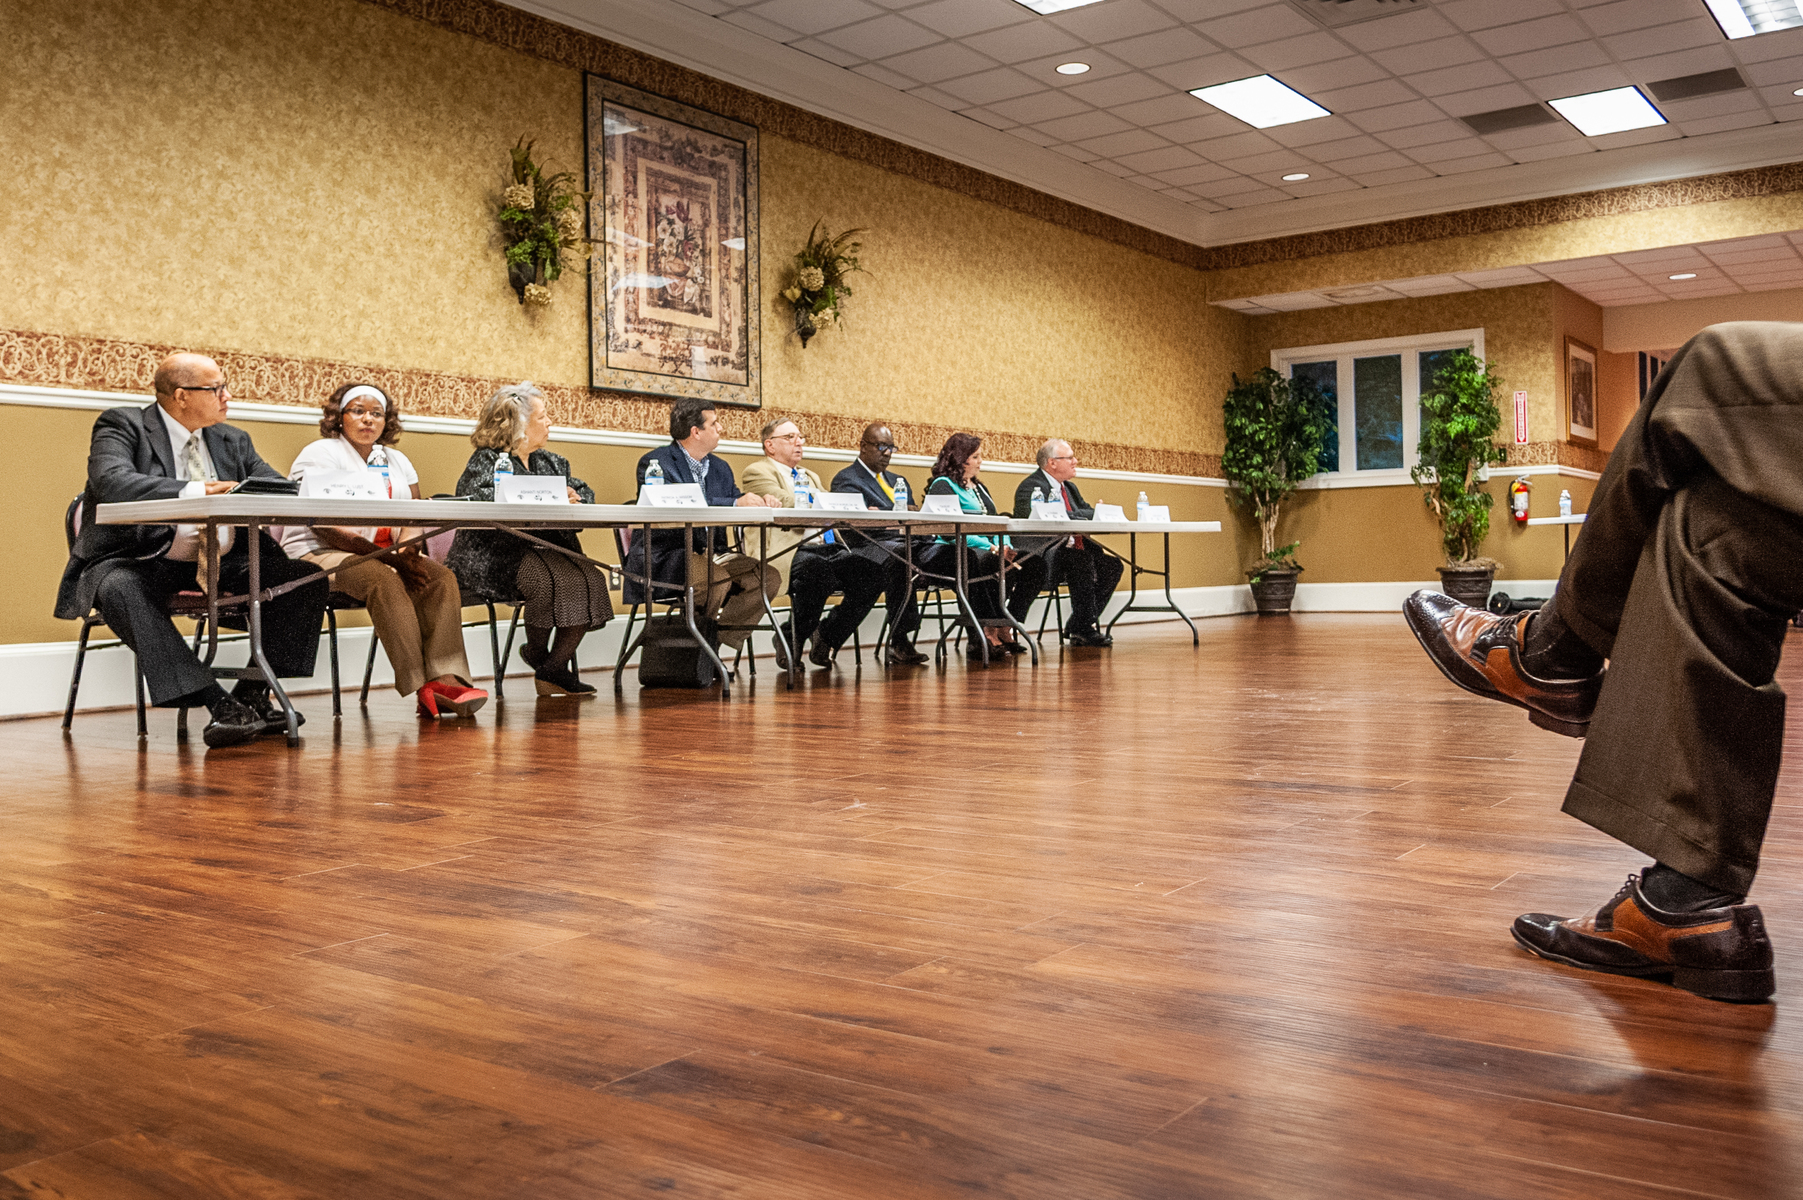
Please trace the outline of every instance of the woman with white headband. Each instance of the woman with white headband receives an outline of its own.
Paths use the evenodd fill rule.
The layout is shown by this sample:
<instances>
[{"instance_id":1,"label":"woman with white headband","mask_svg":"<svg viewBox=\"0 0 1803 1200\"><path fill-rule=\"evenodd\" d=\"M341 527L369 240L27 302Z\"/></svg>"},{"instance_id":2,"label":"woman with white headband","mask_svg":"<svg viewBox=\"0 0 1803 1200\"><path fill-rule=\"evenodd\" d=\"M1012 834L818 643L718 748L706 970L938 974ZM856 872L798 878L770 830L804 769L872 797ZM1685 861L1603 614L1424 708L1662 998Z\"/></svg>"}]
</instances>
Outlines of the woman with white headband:
<instances>
[{"instance_id":1,"label":"woman with white headband","mask_svg":"<svg viewBox=\"0 0 1803 1200\"><path fill-rule=\"evenodd\" d=\"M421 544L391 549L409 535L405 527L301 527L285 527L281 541L287 554L330 569L361 555L384 554L341 570L332 577L332 589L363 601L393 668L396 691L417 697L419 715L471 717L487 700L488 693L472 686L464 645L458 580L452 571L421 553ZM402 431L398 411L388 394L369 384L348 384L337 389L322 406L321 439L306 446L292 463L290 478L301 481L310 473L361 471L391 500L419 499L418 475L407 457L393 446Z\"/></svg>"}]
</instances>

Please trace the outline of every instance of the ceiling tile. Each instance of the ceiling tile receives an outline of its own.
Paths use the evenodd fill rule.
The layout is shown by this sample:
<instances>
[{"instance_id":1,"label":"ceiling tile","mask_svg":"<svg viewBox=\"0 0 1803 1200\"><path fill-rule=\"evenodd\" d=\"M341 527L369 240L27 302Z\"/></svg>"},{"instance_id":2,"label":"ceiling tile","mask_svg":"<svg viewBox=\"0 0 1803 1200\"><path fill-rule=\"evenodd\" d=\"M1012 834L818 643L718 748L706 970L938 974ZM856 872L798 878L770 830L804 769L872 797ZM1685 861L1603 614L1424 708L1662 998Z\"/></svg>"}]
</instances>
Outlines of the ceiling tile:
<instances>
[{"instance_id":1,"label":"ceiling tile","mask_svg":"<svg viewBox=\"0 0 1803 1200\"><path fill-rule=\"evenodd\" d=\"M1424 43L1457 32L1456 28L1435 10L1425 7L1393 16L1345 27L1338 31L1341 38L1356 48L1368 52L1383 50L1399 46Z\"/></svg>"},{"instance_id":2,"label":"ceiling tile","mask_svg":"<svg viewBox=\"0 0 1803 1200\"><path fill-rule=\"evenodd\" d=\"M1404 77L1404 82L1422 94L1433 97L1513 82L1512 76L1496 63L1485 61L1444 67Z\"/></svg>"},{"instance_id":3,"label":"ceiling tile","mask_svg":"<svg viewBox=\"0 0 1803 1200\"><path fill-rule=\"evenodd\" d=\"M1408 102L1385 107L1349 113L1347 119L1367 132L1378 132L1399 128L1416 123L1424 123L1444 119L1447 113L1426 100L1413 100Z\"/></svg>"},{"instance_id":4,"label":"ceiling tile","mask_svg":"<svg viewBox=\"0 0 1803 1200\"><path fill-rule=\"evenodd\" d=\"M1006 131L1013 128L1020 123L980 107L972 107L959 110L962 115L978 121L993 128Z\"/></svg>"},{"instance_id":5,"label":"ceiling tile","mask_svg":"<svg viewBox=\"0 0 1803 1200\"><path fill-rule=\"evenodd\" d=\"M931 3L907 10L907 17L949 38L959 38L1004 26L1023 24L1035 15L1010 0L935 0ZM816 0L798 0L811 5Z\"/></svg>"},{"instance_id":6,"label":"ceiling tile","mask_svg":"<svg viewBox=\"0 0 1803 1200\"><path fill-rule=\"evenodd\" d=\"M1633 59L1682 50L1711 43L1722 36L1711 18L1705 17L1602 38L1604 46L1620 59Z\"/></svg>"},{"instance_id":7,"label":"ceiling tile","mask_svg":"<svg viewBox=\"0 0 1803 1200\"><path fill-rule=\"evenodd\" d=\"M1438 161L1426 164L1432 168L1436 174L1446 176L1495 167L1504 167L1512 165L1512 158L1499 153L1489 152L1479 155L1447 161Z\"/></svg>"},{"instance_id":8,"label":"ceiling tile","mask_svg":"<svg viewBox=\"0 0 1803 1200\"><path fill-rule=\"evenodd\" d=\"M1305 197L1343 191L1358 190L1360 185L1348 178L1332 176L1324 178L1313 178L1309 180L1291 183L1279 182L1275 185L1295 197Z\"/></svg>"},{"instance_id":9,"label":"ceiling tile","mask_svg":"<svg viewBox=\"0 0 1803 1200\"><path fill-rule=\"evenodd\" d=\"M1237 174L1216 182L1193 184L1190 189L1213 199L1222 200L1233 195L1250 191L1269 190L1267 184Z\"/></svg>"},{"instance_id":10,"label":"ceiling tile","mask_svg":"<svg viewBox=\"0 0 1803 1200\"><path fill-rule=\"evenodd\" d=\"M995 66L993 61L955 42L943 42L926 48L883 59L883 64L891 69L925 82L936 82L979 72L992 70Z\"/></svg>"},{"instance_id":11,"label":"ceiling tile","mask_svg":"<svg viewBox=\"0 0 1803 1200\"><path fill-rule=\"evenodd\" d=\"M1087 111L1087 106L1061 92L1053 91L1043 91L1036 94L989 104L992 110L1021 122L1037 124Z\"/></svg>"},{"instance_id":12,"label":"ceiling tile","mask_svg":"<svg viewBox=\"0 0 1803 1200\"><path fill-rule=\"evenodd\" d=\"M1743 282L1743 289L1750 292L1760 292L1780 290L1789 290L1803 287L1803 277L1792 277L1786 276L1762 280Z\"/></svg>"},{"instance_id":13,"label":"ceiling tile","mask_svg":"<svg viewBox=\"0 0 1803 1200\"><path fill-rule=\"evenodd\" d=\"M1496 0L1454 0L1439 6L1441 12L1462 29L1471 30L1488 28L1563 13L1565 7L1557 0L1507 0L1501 3Z\"/></svg>"},{"instance_id":14,"label":"ceiling tile","mask_svg":"<svg viewBox=\"0 0 1803 1200\"><path fill-rule=\"evenodd\" d=\"M1486 136L1484 140L1494 147L1507 152L1554 143L1571 142L1582 142L1583 138L1574 127L1561 120L1555 123L1507 131Z\"/></svg>"},{"instance_id":15,"label":"ceiling tile","mask_svg":"<svg viewBox=\"0 0 1803 1200\"><path fill-rule=\"evenodd\" d=\"M1118 159L1122 156L1167 146L1166 142L1147 131L1135 129L1084 140L1081 145L1099 155Z\"/></svg>"},{"instance_id":16,"label":"ceiling tile","mask_svg":"<svg viewBox=\"0 0 1803 1200\"><path fill-rule=\"evenodd\" d=\"M1624 267L1609 264L1568 270L1561 265L1542 265L1541 270L1555 281L1568 284L1632 278L1630 274Z\"/></svg>"},{"instance_id":17,"label":"ceiling tile","mask_svg":"<svg viewBox=\"0 0 1803 1200\"><path fill-rule=\"evenodd\" d=\"M1151 68L1146 72L1180 90L1184 91L1249 77L1259 73L1258 69L1247 61L1229 53L1218 53Z\"/></svg>"},{"instance_id":18,"label":"ceiling tile","mask_svg":"<svg viewBox=\"0 0 1803 1200\"><path fill-rule=\"evenodd\" d=\"M1600 151L1604 151L1629 146L1681 139L1682 132L1668 124L1661 126L1586 139Z\"/></svg>"},{"instance_id":19,"label":"ceiling tile","mask_svg":"<svg viewBox=\"0 0 1803 1200\"><path fill-rule=\"evenodd\" d=\"M1202 157L1187 149L1176 146L1166 146L1156 149L1114 156L1116 161L1141 173L1150 174L1159 173L1160 181L1165 181L1161 173L1185 167L1207 165Z\"/></svg>"},{"instance_id":20,"label":"ceiling tile","mask_svg":"<svg viewBox=\"0 0 1803 1200\"><path fill-rule=\"evenodd\" d=\"M1740 67L1742 75L1755 87L1771 85L1803 86L1803 58L1786 57Z\"/></svg>"},{"instance_id":21,"label":"ceiling tile","mask_svg":"<svg viewBox=\"0 0 1803 1200\"><path fill-rule=\"evenodd\" d=\"M849 69L855 73L865 76L899 91L905 91L919 85L919 81L910 79L894 71L875 63L866 63Z\"/></svg>"},{"instance_id":22,"label":"ceiling tile","mask_svg":"<svg viewBox=\"0 0 1803 1200\"><path fill-rule=\"evenodd\" d=\"M1199 116L1208 117L1217 115L1211 108L1192 96L1179 92L1121 105L1109 106L1111 111L1124 120L1136 125L1154 127ZM1172 140L1190 141L1194 138L1181 138Z\"/></svg>"},{"instance_id":23,"label":"ceiling tile","mask_svg":"<svg viewBox=\"0 0 1803 1200\"><path fill-rule=\"evenodd\" d=\"M1589 33L1572 15L1560 14L1539 19L1473 32L1472 38L1489 53L1500 57L1528 52L1588 39ZM1514 8L1517 0L1511 0L1506 7Z\"/></svg>"},{"instance_id":24,"label":"ceiling tile","mask_svg":"<svg viewBox=\"0 0 1803 1200\"><path fill-rule=\"evenodd\" d=\"M1433 275L1391 282L1386 285L1393 290L1411 296L1434 295L1476 290L1474 285L1453 275Z\"/></svg>"},{"instance_id":25,"label":"ceiling tile","mask_svg":"<svg viewBox=\"0 0 1803 1200\"><path fill-rule=\"evenodd\" d=\"M1012 136L1018 137L1035 145L1048 147L1057 144L1058 139L1046 135L1037 130L1025 127L1019 127L1009 130Z\"/></svg>"},{"instance_id":26,"label":"ceiling tile","mask_svg":"<svg viewBox=\"0 0 1803 1200\"><path fill-rule=\"evenodd\" d=\"M1803 28L1795 28L1748 38L1740 39L1730 43L1729 49L1741 63L1761 62L1779 58L1803 56Z\"/></svg>"},{"instance_id":27,"label":"ceiling tile","mask_svg":"<svg viewBox=\"0 0 1803 1200\"><path fill-rule=\"evenodd\" d=\"M1396 80L1384 80L1328 92L1310 98L1335 113L1355 113L1359 111L1403 103L1417 98L1413 91Z\"/></svg>"},{"instance_id":28,"label":"ceiling tile","mask_svg":"<svg viewBox=\"0 0 1803 1200\"><path fill-rule=\"evenodd\" d=\"M1062 141L1077 141L1106 134L1125 132L1132 128L1129 124L1107 113L1092 111L1081 114L1059 119L1034 123L1034 127L1046 134Z\"/></svg>"},{"instance_id":29,"label":"ceiling tile","mask_svg":"<svg viewBox=\"0 0 1803 1200\"><path fill-rule=\"evenodd\" d=\"M1092 44L1123 37L1130 37L1160 29L1167 29L1177 24L1176 20L1143 0L1110 0L1109 3L1068 10L1047 18L1051 23Z\"/></svg>"},{"instance_id":30,"label":"ceiling tile","mask_svg":"<svg viewBox=\"0 0 1803 1200\"><path fill-rule=\"evenodd\" d=\"M1132 67L1094 48L1081 50L1082 60L1092 68L1082 75L1070 76L1059 74L1055 67L1070 60L1074 51L1013 63L1014 68L1059 90L1068 90L1079 85L1134 72Z\"/></svg>"},{"instance_id":31,"label":"ceiling tile","mask_svg":"<svg viewBox=\"0 0 1803 1200\"><path fill-rule=\"evenodd\" d=\"M959 111L969 107L969 102L930 86L911 88L909 94L934 104L939 107L953 111Z\"/></svg>"},{"instance_id":32,"label":"ceiling tile","mask_svg":"<svg viewBox=\"0 0 1803 1200\"><path fill-rule=\"evenodd\" d=\"M790 43L792 47L840 67L851 67L865 60L859 56L811 38Z\"/></svg>"},{"instance_id":33,"label":"ceiling tile","mask_svg":"<svg viewBox=\"0 0 1803 1200\"><path fill-rule=\"evenodd\" d=\"M1757 94L1750 90L1742 90L1672 102L1659 103L1659 108L1670 121L1683 122L1755 110L1765 112Z\"/></svg>"},{"instance_id":34,"label":"ceiling tile","mask_svg":"<svg viewBox=\"0 0 1803 1200\"><path fill-rule=\"evenodd\" d=\"M1412 162L1400 153L1387 151L1341 160L1334 160L1330 163L1336 171L1365 181L1364 177L1376 173L1412 168L1428 173L1428 169Z\"/></svg>"},{"instance_id":35,"label":"ceiling tile","mask_svg":"<svg viewBox=\"0 0 1803 1200\"><path fill-rule=\"evenodd\" d=\"M1362 135L1307 147L1307 152L1311 158L1321 162L1330 162L1386 152L1389 148L1374 138ZM1407 162L1406 158L1398 162Z\"/></svg>"},{"instance_id":36,"label":"ceiling tile","mask_svg":"<svg viewBox=\"0 0 1803 1200\"><path fill-rule=\"evenodd\" d=\"M1532 93L1533 98L1544 100L1578 95L1630 85L1636 82L1620 66L1612 64L1524 81L1522 86Z\"/></svg>"},{"instance_id":37,"label":"ceiling tile","mask_svg":"<svg viewBox=\"0 0 1803 1200\"><path fill-rule=\"evenodd\" d=\"M1307 170L1311 172L1315 164L1292 151L1286 149L1258 154L1225 161L1222 165L1247 175L1278 175ZM1266 182L1279 182L1273 179Z\"/></svg>"},{"instance_id":38,"label":"ceiling tile","mask_svg":"<svg viewBox=\"0 0 1803 1200\"><path fill-rule=\"evenodd\" d=\"M1284 71L1283 82L1306 95L1319 94L1388 78L1390 74L1376 63L1357 55L1292 68Z\"/></svg>"},{"instance_id":39,"label":"ceiling tile","mask_svg":"<svg viewBox=\"0 0 1803 1200\"><path fill-rule=\"evenodd\" d=\"M939 84L940 88L961 98L970 103L992 105L996 102L1045 91L1041 84L1010 68L999 68L960 78L945 81Z\"/></svg>"},{"instance_id":40,"label":"ceiling tile","mask_svg":"<svg viewBox=\"0 0 1803 1200\"><path fill-rule=\"evenodd\" d=\"M1083 46L1084 42L1042 21L1033 21L1028 24L962 38L963 44L1001 62L1016 63L1069 52Z\"/></svg>"},{"instance_id":41,"label":"ceiling tile","mask_svg":"<svg viewBox=\"0 0 1803 1200\"><path fill-rule=\"evenodd\" d=\"M1692 18L1697 15L1698 7L1693 0L1615 0L1582 10L1581 21L1597 35L1610 35Z\"/></svg>"},{"instance_id":42,"label":"ceiling tile","mask_svg":"<svg viewBox=\"0 0 1803 1200\"><path fill-rule=\"evenodd\" d=\"M1492 149L1481 139L1471 136L1467 130L1466 136L1446 142L1426 144L1403 150L1409 157L1417 161L1430 164L1471 157L1475 155L1492 153Z\"/></svg>"},{"instance_id":43,"label":"ceiling tile","mask_svg":"<svg viewBox=\"0 0 1803 1200\"><path fill-rule=\"evenodd\" d=\"M1217 162L1282 149L1280 145L1261 133L1254 131L1248 131L1235 135L1192 144L1191 148L1208 159Z\"/></svg>"},{"instance_id":44,"label":"ceiling tile","mask_svg":"<svg viewBox=\"0 0 1803 1200\"><path fill-rule=\"evenodd\" d=\"M1416 163L1401 167L1394 167L1370 171L1362 171L1352 176L1364 187L1376 187L1394 183L1412 181L1433 177L1432 171Z\"/></svg>"},{"instance_id":45,"label":"ceiling tile","mask_svg":"<svg viewBox=\"0 0 1803 1200\"><path fill-rule=\"evenodd\" d=\"M1348 57L1349 49L1329 32L1318 31L1307 35L1240 48L1239 53L1252 61L1268 72L1277 73L1294 67Z\"/></svg>"},{"instance_id":46,"label":"ceiling tile","mask_svg":"<svg viewBox=\"0 0 1803 1200\"><path fill-rule=\"evenodd\" d=\"M1531 94L1519 83L1501 85L1445 95L1436 98L1436 103L1448 115L1458 117L1534 103L1537 97Z\"/></svg>"},{"instance_id":47,"label":"ceiling tile","mask_svg":"<svg viewBox=\"0 0 1803 1200\"><path fill-rule=\"evenodd\" d=\"M805 34L814 34L881 15L883 10L861 0L768 0L747 10L751 14Z\"/></svg>"},{"instance_id":48,"label":"ceiling tile","mask_svg":"<svg viewBox=\"0 0 1803 1200\"><path fill-rule=\"evenodd\" d=\"M1214 163L1204 163L1196 166L1153 172L1160 180L1171 184L1189 187L1194 185L1213 182L1238 176L1238 172Z\"/></svg>"},{"instance_id":49,"label":"ceiling tile","mask_svg":"<svg viewBox=\"0 0 1803 1200\"><path fill-rule=\"evenodd\" d=\"M1092 165L1107 173L1121 178L1138 174L1129 168L1120 165L1105 159L1098 159Z\"/></svg>"},{"instance_id":50,"label":"ceiling tile","mask_svg":"<svg viewBox=\"0 0 1803 1200\"><path fill-rule=\"evenodd\" d=\"M1287 5L1274 5L1251 11L1207 21L1202 27L1207 36L1215 42L1232 49L1270 42L1274 38L1297 37L1317 32L1320 27Z\"/></svg>"},{"instance_id":51,"label":"ceiling tile","mask_svg":"<svg viewBox=\"0 0 1803 1200\"><path fill-rule=\"evenodd\" d=\"M791 42L802 36L799 32L747 12L740 11L725 14L716 18L750 32L779 43Z\"/></svg>"},{"instance_id":52,"label":"ceiling tile","mask_svg":"<svg viewBox=\"0 0 1803 1200\"><path fill-rule=\"evenodd\" d=\"M1307 147L1322 142L1341 140L1362 135L1362 131L1344 117L1334 116L1280 126L1263 131L1266 136L1286 147Z\"/></svg>"},{"instance_id":53,"label":"ceiling tile","mask_svg":"<svg viewBox=\"0 0 1803 1200\"><path fill-rule=\"evenodd\" d=\"M1412 146L1422 146L1472 137L1471 130L1460 122L1449 120L1441 120L1422 125L1404 127L1374 135L1389 148L1405 150Z\"/></svg>"},{"instance_id":54,"label":"ceiling tile","mask_svg":"<svg viewBox=\"0 0 1803 1200\"><path fill-rule=\"evenodd\" d=\"M1737 129L1748 128L1775 123L1764 108L1743 112L1679 122L1678 126L1686 137L1695 137Z\"/></svg>"},{"instance_id":55,"label":"ceiling tile","mask_svg":"<svg viewBox=\"0 0 1803 1200\"><path fill-rule=\"evenodd\" d=\"M884 58L939 41L938 34L893 15L886 15L863 23L834 30L821 36L820 40L870 59Z\"/></svg>"},{"instance_id":56,"label":"ceiling tile","mask_svg":"<svg viewBox=\"0 0 1803 1200\"><path fill-rule=\"evenodd\" d=\"M1088 103L1101 107L1110 107L1158 97L1171 96L1172 90L1169 86L1148 76L1134 73L1065 88L1067 92Z\"/></svg>"},{"instance_id":57,"label":"ceiling tile","mask_svg":"<svg viewBox=\"0 0 1803 1200\"><path fill-rule=\"evenodd\" d=\"M1404 46L1378 52L1368 57L1392 72L1402 73L1417 70L1426 65L1447 66L1486 58L1485 52L1464 35L1455 35L1430 42L1424 45Z\"/></svg>"},{"instance_id":58,"label":"ceiling tile","mask_svg":"<svg viewBox=\"0 0 1803 1200\"><path fill-rule=\"evenodd\" d=\"M1455 277L1481 288L1491 288L1515 286L1543 282L1544 278L1531 268L1523 267L1510 267L1474 272L1457 272Z\"/></svg>"},{"instance_id":59,"label":"ceiling tile","mask_svg":"<svg viewBox=\"0 0 1803 1200\"><path fill-rule=\"evenodd\" d=\"M1290 199L1286 193L1267 187L1255 192L1250 192L1221 198L1221 202L1229 208L1241 208Z\"/></svg>"},{"instance_id":60,"label":"ceiling tile","mask_svg":"<svg viewBox=\"0 0 1803 1200\"><path fill-rule=\"evenodd\" d=\"M1080 162L1092 162L1102 156L1075 145L1063 144L1051 147L1055 152Z\"/></svg>"},{"instance_id":61,"label":"ceiling tile","mask_svg":"<svg viewBox=\"0 0 1803 1200\"><path fill-rule=\"evenodd\" d=\"M1583 41L1499 59L1500 65L1518 78L1535 78L1590 68L1610 63L1610 56L1594 41ZM1657 75L1646 78L1665 78L1669 76Z\"/></svg>"},{"instance_id":62,"label":"ceiling tile","mask_svg":"<svg viewBox=\"0 0 1803 1200\"><path fill-rule=\"evenodd\" d=\"M719 0L677 0L688 7L711 16L716 16L729 11L732 6Z\"/></svg>"},{"instance_id":63,"label":"ceiling tile","mask_svg":"<svg viewBox=\"0 0 1803 1200\"><path fill-rule=\"evenodd\" d=\"M1286 312L1337 306L1334 302L1323 298L1313 293L1290 293L1281 295L1262 297L1263 306L1278 312Z\"/></svg>"},{"instance_id":64,"label":"ceiling tile","mask_svg":"<svg viewBox=\"0 0 1803 1200\"><path fill-rule=\"evenodd\" d=\"M1152 127L1152 131L1173 142L1185 144L1234 135L1245 128L1243 124L1218 112L1207 111L1202 116Z\"/></svg>"},{"instance_id":65,"label":"ceiling tile","mask_svg":"<svg viewBox=\"0 0 1803 1200\"><path fill-rule=\"evenodd\" d=\"M1624 61L1621 65L1624 72L1631 78L1643 85L1649 82L1733 67L1737 66L1725 42L1670 53Z\"/></svg>"},{"instance_id":66,"label":"ceiling tile","mask_svg":"<svg viewBox=\"0 0 1803 1200\"><path fill-rule=\"evenodd\" d=\"M1123 61L1141 68L1166 65L1188 60L1210 57L1220 53L1213 44L1188 29L1176 28L1118 41L1108 41L1103 45L1106 50Z\"/></svg>"}]
</instances>

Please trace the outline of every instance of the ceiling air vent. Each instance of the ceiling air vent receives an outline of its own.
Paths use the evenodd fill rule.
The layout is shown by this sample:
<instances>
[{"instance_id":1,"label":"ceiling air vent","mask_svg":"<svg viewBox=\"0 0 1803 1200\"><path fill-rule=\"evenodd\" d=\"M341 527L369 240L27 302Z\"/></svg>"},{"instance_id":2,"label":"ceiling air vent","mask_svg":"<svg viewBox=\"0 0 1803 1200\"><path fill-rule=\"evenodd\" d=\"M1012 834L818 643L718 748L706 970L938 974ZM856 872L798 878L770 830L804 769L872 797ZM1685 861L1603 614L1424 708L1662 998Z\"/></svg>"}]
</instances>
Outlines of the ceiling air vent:
<instances>
[{"instance_id":1,"label":"ceiling air vent","mask_svg":"<svg viewBox=\"0 0 1803 1200\"><path fill-rule=\"evenodd\" d=\"M1662 80L1647 84L1648 88L1659 101L1666 102L1684 100L1742 89L1748 85L1737 69L1732 67L1713 71Z\"/></svg>"},{"instance_id":2,"label":"ceiling air vent","mask_svg":"<svg viewBox=\"0 0 1803 1200\"><path fill-rule=\"evenodd\" d=\"M1487 136L1507 131L1554 123L1560 119L1541 104L1531 104L1467 115L1459 119L1476 133Z\"/></svg>"},{"instance_id":3,"label":"ceiling air vent","mask_svg":"<svg viewBox=\"0 0 1803 1200\"><path fill-rule=\"evenodd\" d=\"M1290 0L1291 4L1324 26L1336 28L1395 15L1425 6L1418 4L1418 0Z\"/></svg>"}]
</instances>

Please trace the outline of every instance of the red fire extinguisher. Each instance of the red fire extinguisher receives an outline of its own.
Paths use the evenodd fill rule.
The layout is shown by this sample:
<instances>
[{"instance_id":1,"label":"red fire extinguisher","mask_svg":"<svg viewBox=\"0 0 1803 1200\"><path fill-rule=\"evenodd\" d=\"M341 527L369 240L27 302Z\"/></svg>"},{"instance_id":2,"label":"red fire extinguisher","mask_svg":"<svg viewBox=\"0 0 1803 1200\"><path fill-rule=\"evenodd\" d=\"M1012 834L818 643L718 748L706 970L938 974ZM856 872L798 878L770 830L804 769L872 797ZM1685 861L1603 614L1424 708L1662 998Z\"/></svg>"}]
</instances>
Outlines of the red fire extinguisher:
<instances>
[{"instance_id":1,"label":"red fire extinguisher","mask_svg":"<svg viewBox=\"0 0 1803 1200\"><path fill-rule=\"evenodd\" d=\"M1531 482L1528 476L1519 476L1512 482L1510 489L1510 505L1511 515L1518 525L1525 525L1529 518L1529 508L1531 492Z\"/></svg>"}]
</instances>

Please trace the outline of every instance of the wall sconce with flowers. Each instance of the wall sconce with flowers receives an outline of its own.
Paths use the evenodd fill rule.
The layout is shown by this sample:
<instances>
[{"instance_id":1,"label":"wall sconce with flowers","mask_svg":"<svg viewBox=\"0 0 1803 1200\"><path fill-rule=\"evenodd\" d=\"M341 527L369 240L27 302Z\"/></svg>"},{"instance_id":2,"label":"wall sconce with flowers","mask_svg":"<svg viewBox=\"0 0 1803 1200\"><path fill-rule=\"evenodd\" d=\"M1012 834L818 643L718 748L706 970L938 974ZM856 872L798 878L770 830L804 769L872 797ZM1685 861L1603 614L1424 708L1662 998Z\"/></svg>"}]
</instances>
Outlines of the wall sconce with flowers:
<instances>
[{"instance_id":1,"label":"wall sconce with flowers","mask_svg":"<svg viewBox=\"0 0 1803 1200\"><path fill-rule=\"evenodd\" d=\"M822 221L817 221L803 250L795 255L795 277L781 295L794 309L797 333L803 348L819 330L841 326L844 304L853 292L845 281L849 274L862 271L858 257L862 243L850 239L866 230L853 228L833 237L822 232Z\"/></svg>"},{"instance_id":2,"label":"wall sconce with flowers","mask_svg":"<svg viewBox=\"0 0 1803 1200\"><path fill-rule=\"evenodd\" d=\"M567 264L586 260L594 246L585 236L586 222L585 209L592 193L575 189L575 174L566 171L548 175L532 158L534 142L522 137L511 152L511 179L502 192L498 217L506 243L505 253L509 280L522 305L547 306L553 301L549 285L558 279Z\"/></svg>"}]
</instances>

